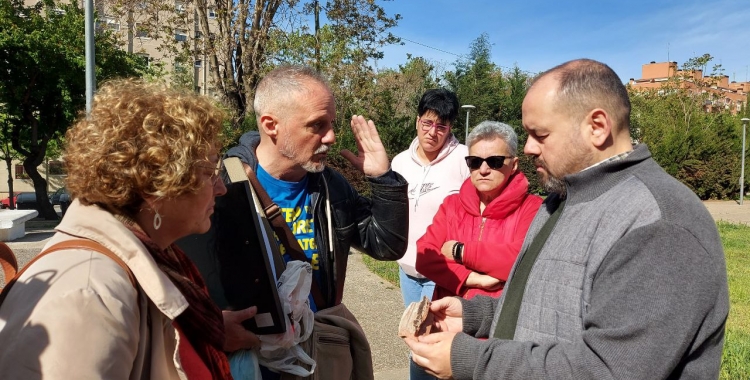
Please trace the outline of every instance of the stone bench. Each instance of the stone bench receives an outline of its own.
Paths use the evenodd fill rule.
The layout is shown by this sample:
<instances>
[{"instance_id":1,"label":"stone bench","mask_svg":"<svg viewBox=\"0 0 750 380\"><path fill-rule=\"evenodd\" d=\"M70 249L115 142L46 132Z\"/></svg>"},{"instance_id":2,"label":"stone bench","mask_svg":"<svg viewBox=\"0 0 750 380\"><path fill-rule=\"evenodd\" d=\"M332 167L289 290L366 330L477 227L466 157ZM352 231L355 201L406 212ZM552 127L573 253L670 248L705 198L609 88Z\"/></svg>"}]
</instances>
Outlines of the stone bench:
<instances>
[{"instance_id":1,"label":"stone bench","mask_svg":"<svg viewBox=\"0 0 750 380\"><path fill-rule=\"evenodd\" d=\"M25 222L34 218L38 215L38 211L34 210L2 210L0 213L0 241L11 241L25 236Z\"/></svg>"}]
</instances>

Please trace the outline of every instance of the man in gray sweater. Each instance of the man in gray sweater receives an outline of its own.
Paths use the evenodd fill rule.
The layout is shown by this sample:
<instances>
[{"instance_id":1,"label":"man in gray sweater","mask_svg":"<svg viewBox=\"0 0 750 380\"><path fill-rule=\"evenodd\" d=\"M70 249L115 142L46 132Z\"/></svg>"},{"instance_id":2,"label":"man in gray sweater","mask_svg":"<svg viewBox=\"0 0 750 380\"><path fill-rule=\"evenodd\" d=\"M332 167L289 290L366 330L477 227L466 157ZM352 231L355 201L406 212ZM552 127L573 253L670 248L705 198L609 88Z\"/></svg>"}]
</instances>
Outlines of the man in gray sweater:
<instances>
[{"instance_id":1,"label":"man in gray sweater","mask_svg":"<svg viewBox=\"0 0 750 380\"><path fill-rule=\"evenodd\" d=\"M669 175L652 159L648 148L642 144L632 147L629 131L630 104L624 84L606 64L584 59L567 62L546 72L534 81L523 103L523 125L529 135L523 152L534 157L538 174L550 194L536 216L500 300L480 296L470 300L447 298L432 303L437 333L406 341L413 352L413 360L441 379L527 379L546 378L589 379L718 379L729 303L725 261L718 231L706 209L692 192Z\"/></svg>"}]
</instances>

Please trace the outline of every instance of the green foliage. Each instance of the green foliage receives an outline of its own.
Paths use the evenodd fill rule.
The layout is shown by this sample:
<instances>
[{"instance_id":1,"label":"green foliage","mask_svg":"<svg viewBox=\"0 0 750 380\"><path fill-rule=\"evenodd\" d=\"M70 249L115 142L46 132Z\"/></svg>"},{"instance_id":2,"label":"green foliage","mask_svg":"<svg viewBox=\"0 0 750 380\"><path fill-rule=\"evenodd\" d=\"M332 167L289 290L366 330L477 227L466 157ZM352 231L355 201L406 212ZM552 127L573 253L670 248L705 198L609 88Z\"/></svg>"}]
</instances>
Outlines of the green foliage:
<instances>
[{"instance_id":1,"label":"green foliage","mask_svg":"<svg viewBox=\"0 0 750 380\"><path fill-rule=\"evenodd\" d=\"M174 60L173 69L170 78L172 87L193 91L196 85L194 75L193 60L186 54L179 54Z\"/></svg>"},{"instance_id":2,"label":"green foliage","mask_svg":"<svg viewBox=\"0 0 750 380\"><path fill-rule=\"evenodd\" d=\"M727 323L725 340L720 379L744 379L750 371L750 254L750 226L723 222L717 223L722 240L726 259L729 288L729 294L731 306Z\"/></svg>"},{"instance_id":3,"label":"green foliage","mask_svg":"<svg viewBox=\"0 0 750 380\"><path fill-rule=\"evenodd\" d=\"M4 105L10 124L10 133L13 150L22 156L25 170L32 179L38 198L42 202L47 199L46 182L36 169L44 160L50 141L59 139L67 128L79 114L85 103L84 11L73 4L58 4L51 0L28 7L21 0L0 1L0 71L8 74L0 84L0 104ZM106 33L97 33L96 40L97 77L99 81L117 76L136 75L141 67L139 59L122 51L112 36ZM41 211L44 217L56 220L57 216L51 206Z\"/></svg>"},{"instance_id":4,"label":"green foliage","mask_svg":"<svg viewBox=\"0 0 750 380\"><path fill-rule=\"evenodd\" d=\"M348 123L352 115L361 114L375 122L385 148L391 158L407 148L416 135L415 126L417 105L422 94L428 89L437 87L432 75L433 67L421 57L409 57L408 61L397 70L384 70L367 82L362 83L356 99L352 99L352 94L333 88L337 93L338 115L337 141L334 147L334 151L346 149L356 152L356 144ZM357 171L342 157L335 155L331 159L331 166L341 172L360 193L368 194L370 190L363 175Z\"/></svg>"},{"instance_id":5,"label":"green foliage","mask_svg":"<svg viewBox=\"0 0 750 380\"><path fill-rule=\"evenodd\" d=\"M688 186L702 199L725 199L736 195L738 191L741 127L736 117L723 110L707 112L704 107L705 103L713 101L708 93L697 94L687 89L679 87L679 83L669 82L659 91L629 91L633 110L631 117L631 132L636 140L647 143L655 160L670 174Z\"/></svg>"},{"instance_id":6,"label":"green foliage","mask_svg":"<svg viewBox=\"0 0 750 380\"><path fill-rule=\"evenodd\" d=\"M470 104L476 107L470 114L470 124L475 125L484 120L498 120L502 95L505 82L501 71L490 59L491 44L487 33L483 33L470 45L470 53L467 58L459 59L455 64L455 71L446 73L444 78L452 90L456 92L461 104ZM463 141L466 134L466 128L471 128L465 124L465 115L461 115L453 131Z\"/></svg>"},{"instance_id":7,"label":"green foliage","mask_svg":"<svg viewBox=\"0 0 750 380\"><path fill-rule=\"evenodd\" d=\"M539 183L535 168L531 159L522 154L527 135L522 126L521 107L530 83L531 77L517 66L505 72L491 61L491 47L488 34L483 33L470 45L470 52L467 58L460 59L456 62L454 71L446 72L443 79L457 93L461 104L472 104L477 108L470 112L470 124L475 126L482 121L489 120L500 121L513 126L518 136L519 150L518 154L520 159L519 168L526 175L530 182L529 190L533 193L541 193L542 189ZM465 112L461 113L454 131L460 140L464 140L466 131Z\"/></svg>"}]
</instances>

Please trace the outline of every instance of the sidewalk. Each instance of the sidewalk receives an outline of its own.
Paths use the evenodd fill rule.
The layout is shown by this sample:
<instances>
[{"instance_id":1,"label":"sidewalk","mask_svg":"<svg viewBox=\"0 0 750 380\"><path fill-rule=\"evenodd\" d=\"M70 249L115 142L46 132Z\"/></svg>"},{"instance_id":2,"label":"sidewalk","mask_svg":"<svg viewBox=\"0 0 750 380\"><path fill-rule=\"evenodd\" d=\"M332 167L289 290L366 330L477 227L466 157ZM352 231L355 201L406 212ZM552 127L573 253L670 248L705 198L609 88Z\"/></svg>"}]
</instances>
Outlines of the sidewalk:
<instances>
[{"instance_id":1,"label":"sidewalk","mask_svg":"<svg viewBox=\"0 0 750 380\"><path fill-rule=\"evenodd\" d=\"M358 319L363 328L372 348L375 380L409 380L409 350L398 335L398 326L404 307L400 289L384 280L366 268L362 260L362 253L353 253L349 257L343 301Z\"/></svg>"},{"instance_id":2,"label":"sidewalk","mask_svg":"<svg viewBox=\"0 0 750 380\"><path fill-rule=\"evenodd\" d=\"M716 221L724 221L733 223L750 224L750 199L745 199L742 206L740 206L738 201L704 201L703 203Z\"/></svg>"}]
</instances>

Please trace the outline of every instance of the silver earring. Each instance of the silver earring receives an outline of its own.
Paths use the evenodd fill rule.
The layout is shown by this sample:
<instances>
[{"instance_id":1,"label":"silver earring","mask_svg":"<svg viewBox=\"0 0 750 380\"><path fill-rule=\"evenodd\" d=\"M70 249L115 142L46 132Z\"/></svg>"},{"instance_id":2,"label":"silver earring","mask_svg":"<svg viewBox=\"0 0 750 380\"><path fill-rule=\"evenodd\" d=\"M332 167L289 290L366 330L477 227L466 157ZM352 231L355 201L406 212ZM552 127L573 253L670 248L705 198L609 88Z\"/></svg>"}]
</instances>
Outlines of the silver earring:
<instances>
[{"instance_id":1,"label":"silver earring","mask_svg":"<svg viewBox=\"0 0 750 380\"><path fill-rule=\"evenodd\" d=\"M155 215L153 221L153 226L155 230L157 230L161 227L162 221L162 219L158 211L155 211Z\"/></svg>"}]
</instances>

